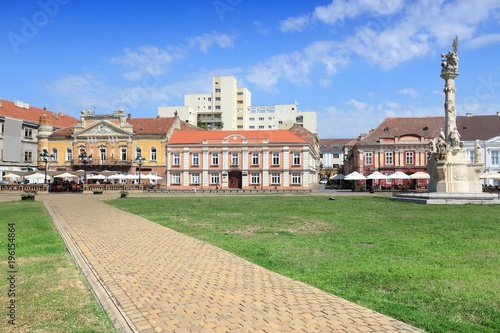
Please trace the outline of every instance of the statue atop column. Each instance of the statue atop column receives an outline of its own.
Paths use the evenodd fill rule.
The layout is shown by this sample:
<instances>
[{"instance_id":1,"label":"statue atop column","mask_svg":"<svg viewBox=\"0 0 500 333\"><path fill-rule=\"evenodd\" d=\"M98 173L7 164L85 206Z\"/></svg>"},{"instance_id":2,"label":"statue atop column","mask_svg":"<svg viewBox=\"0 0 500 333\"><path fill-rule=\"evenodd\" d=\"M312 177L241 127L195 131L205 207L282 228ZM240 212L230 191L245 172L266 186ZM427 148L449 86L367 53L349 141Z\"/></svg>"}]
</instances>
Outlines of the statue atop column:
<instances>
[{"instance_id":1,"label":"statue atop column","mask_svg":"<svg viewBox=\"0 0 500 333\"><path fill-rule=\"evenodd\" d=\"M445 56L444 52L441 56L442 60L441 64L442 68L442 73L458 73L458 64L459 62L457 46L458 48L458 36L455 36L455 38L452 45L453 46L453 50L449 52Z\"/></svg>"}]
</instances>

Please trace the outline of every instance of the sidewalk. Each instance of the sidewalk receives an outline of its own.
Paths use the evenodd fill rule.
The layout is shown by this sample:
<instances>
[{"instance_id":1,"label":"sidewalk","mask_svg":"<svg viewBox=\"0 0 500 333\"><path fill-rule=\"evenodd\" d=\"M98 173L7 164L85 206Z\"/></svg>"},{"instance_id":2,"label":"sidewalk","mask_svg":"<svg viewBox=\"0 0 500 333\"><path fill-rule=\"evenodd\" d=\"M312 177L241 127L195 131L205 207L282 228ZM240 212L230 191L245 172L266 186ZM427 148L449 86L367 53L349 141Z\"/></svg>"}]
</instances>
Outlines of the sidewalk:
<instances>
[{"instance_id":1,"label":"sidewalk","mask_svg":"<svg viewBox=\"0 0 500 333\"><path fill-rule=\"evenodd\" d=\"M121 332L329 332L423 332L410 326L317 289L274 273L215 247L107 205L101 202L105 197L90 195L56 195L48 194L43 199L59 230L99 298Z\"/></svg>"}]
</instances>

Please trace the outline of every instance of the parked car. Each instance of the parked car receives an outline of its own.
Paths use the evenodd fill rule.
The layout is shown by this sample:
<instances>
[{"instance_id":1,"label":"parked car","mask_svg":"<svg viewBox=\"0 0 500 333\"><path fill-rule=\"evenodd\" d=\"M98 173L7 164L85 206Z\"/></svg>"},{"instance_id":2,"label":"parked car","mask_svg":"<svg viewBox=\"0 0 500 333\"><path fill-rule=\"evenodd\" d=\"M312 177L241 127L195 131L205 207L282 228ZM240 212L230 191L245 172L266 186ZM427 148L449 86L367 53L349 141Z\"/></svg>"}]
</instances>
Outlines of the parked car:
<instances>
[{"instance_id":1,"label":"parked car","mask_svg":"<svg viewBox=\"0 0 500 333\"><path fill-rule=\"evenodd\" d=\"M321 184L327 184L328 182L328 178L321 178L319 182Z\"/></svg>"}]
</instances>

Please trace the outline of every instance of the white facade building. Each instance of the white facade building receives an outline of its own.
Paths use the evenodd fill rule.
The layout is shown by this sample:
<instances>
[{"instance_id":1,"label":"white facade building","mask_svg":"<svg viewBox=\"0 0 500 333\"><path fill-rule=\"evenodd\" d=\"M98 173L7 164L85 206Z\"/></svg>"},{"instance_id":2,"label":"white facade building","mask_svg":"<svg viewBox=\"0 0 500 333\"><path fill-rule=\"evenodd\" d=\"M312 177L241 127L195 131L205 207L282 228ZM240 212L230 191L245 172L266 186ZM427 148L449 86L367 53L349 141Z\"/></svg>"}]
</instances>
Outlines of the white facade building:
<instances>
[{"instance_id":1,"label":"white facade building","mask_svg":"<svg viewBox=\"0 0 500 333\"><path fill-rule=\"evenodd\" d=\"M295 124L302 126L311 132L316 133L316 111L299 112L297 103L266 106L251 106L251 93L247 88L237 87L236 77L230 76L217 76L212 78L212 92L203 94L186 94L184 98L184 106L191 109L181 109L184 107L170 107L162 106L158 108L158 116L163 117L172 117L176 109L181 118L193 124L198 124L208 129L243 130L264 130L289 129ZM195 118L197 122L193 122L192 112L196 113Z\"/></svg>"}]
</instances>

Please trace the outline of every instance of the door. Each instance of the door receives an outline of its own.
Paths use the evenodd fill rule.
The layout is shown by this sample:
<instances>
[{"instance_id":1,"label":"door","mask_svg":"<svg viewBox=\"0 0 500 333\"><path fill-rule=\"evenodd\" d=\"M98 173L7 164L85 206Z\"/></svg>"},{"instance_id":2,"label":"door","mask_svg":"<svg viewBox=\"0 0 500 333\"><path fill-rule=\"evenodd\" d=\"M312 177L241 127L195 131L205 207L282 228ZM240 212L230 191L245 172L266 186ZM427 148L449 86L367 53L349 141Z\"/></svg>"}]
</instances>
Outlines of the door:
<instances>
[{"instance_id":1,"label":"door","mask_svg":"<svg viewBox=\"0 0 500 333\"><path fill-rule=\"evenodd\" d=\"M237 189L241 189L242 179L242 172L240 171L233 171L228 173L229 183L228 187L230 188Z\"/></svg>"}]
</instances>

